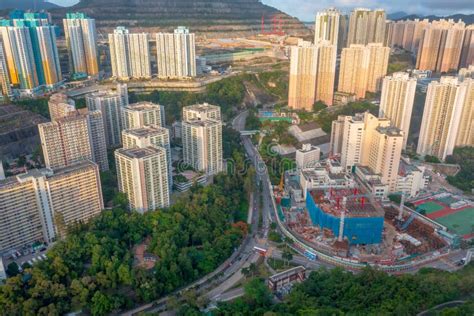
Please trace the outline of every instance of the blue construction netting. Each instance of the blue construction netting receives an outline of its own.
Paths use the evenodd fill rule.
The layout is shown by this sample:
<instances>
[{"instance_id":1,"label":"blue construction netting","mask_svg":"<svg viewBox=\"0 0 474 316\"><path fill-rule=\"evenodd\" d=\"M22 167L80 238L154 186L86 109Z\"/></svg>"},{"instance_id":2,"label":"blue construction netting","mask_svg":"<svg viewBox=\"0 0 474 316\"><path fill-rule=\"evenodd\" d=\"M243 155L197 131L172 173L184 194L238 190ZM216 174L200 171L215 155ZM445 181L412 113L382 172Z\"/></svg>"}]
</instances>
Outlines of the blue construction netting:
<instances>
[{"instance_id":1,"label":"blue construction netting","mask_svg":"<svg viewBox=\"0 0 474 316\"><path fill-rule=\"evenodd\" d=\"M345 217L343 236L347 238L350 244L377 244L382 242L382 237L384 218L382 217ZM307 194L306 205L313 224L322 228L326 228L332 231L335 236L339 236L340 218L331 214L327 214L317 206L311 194Z\"/></svg>"}]
</instances>

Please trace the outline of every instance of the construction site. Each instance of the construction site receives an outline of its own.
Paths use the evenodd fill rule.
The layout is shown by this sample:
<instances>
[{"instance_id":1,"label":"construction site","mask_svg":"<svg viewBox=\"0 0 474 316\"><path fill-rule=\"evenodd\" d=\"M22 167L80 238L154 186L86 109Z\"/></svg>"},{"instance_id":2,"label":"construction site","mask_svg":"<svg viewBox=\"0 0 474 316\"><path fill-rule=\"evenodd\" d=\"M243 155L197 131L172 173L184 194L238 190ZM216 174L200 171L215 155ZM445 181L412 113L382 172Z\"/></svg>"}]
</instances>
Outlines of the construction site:
<instances>
[{"instance_id":1,"label":"construction site","mask_svg":"<svg viewBox=\"0 0 474 316\"><path fill-rule=\"evenodd\" d=\"M278 211L280 219L291 232L301 241L310 247L327 255L336 256L362 263L390 265L398 265L419 260L445 252L454 245L453 241L440 225L403 206L397 206L375 198L365 190L363 185L355 180L355 186L349 188L339 187L322 187L307 191L306 198L299 198L295 194L300 194L297 187L299 182L295 174L285 176L292 179L284 181L285 185L276 186L274 192L276 198Z\"/></svg>"}]
</instances>

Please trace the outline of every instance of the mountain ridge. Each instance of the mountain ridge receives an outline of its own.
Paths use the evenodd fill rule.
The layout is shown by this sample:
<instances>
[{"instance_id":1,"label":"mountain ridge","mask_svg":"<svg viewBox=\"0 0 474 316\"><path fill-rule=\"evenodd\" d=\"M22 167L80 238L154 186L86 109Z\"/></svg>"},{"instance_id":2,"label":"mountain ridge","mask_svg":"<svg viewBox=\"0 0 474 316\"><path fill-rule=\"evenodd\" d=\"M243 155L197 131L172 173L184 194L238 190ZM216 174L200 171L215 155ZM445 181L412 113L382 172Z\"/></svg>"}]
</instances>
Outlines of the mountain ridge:
<instances>
[{"instance_id":1,"label":"mountain ridge","mask_svg":"<svg viewBox=\"0 0 474 316\"><path fill-rule=\"evenodd\" d=\"M43 0L1 0L0 3L0 10L16 9L23 10L47 10L55 8L61 8L60 6Z\"/></svg>"},{"instance_id":2,"label":"mountain ridge","mask_svg":"<svg viewBox=\"0 0 474 316\"><path fill-rule=\"evenodd\" d=\"M105 32L109 32L119 25L135 30L152 32L159 31L168 31L180 25L185 25L195 32L205 36L216 37L224 34L237 36L260 33L262 15L266 20L265 26L267 30L272 29L271 20L275 16L282 21L283 30L290 35L306 36L312 33L298 20L277 9L266 5L257 0L128 0L84 0L70 8L60 8L51 11L56 22L60 23L66 12L77 11L84 12L96 19L98 29Z\"/></svg>"}]
</instances>

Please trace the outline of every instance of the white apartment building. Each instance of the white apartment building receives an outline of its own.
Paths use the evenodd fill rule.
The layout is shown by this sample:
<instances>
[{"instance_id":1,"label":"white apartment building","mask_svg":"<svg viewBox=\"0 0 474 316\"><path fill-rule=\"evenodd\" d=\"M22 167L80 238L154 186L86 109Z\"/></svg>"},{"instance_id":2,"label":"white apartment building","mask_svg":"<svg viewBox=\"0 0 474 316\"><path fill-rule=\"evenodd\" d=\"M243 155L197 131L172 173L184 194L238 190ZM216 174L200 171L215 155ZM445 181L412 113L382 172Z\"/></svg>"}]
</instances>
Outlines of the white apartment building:
<instances>
[{"instance_id":1,"label":"white apartment building","mask_svg":"<svg viewBox=\"0 0 474 316\"><path fill-rule=\"evenodd\" d=\"M69 55L69 69L72 74L82 74L90 76L97 76L99 72L97 48L97 34L96 30L95 19L88 18L84 13L68 13L63 21L65 37Z\"/></svg>"},{"instance_id":2,"label":"white apartment building","mask_svg":"<svg viewBox=\"0 0 474 316\"><path fill-rule=\"evenodd\" d=\"M171 188L173 183L172 174L172 162L170 140L170 134L168 129L157 126L145 126L143 127L124 130L122 133L123 147L125 149L136 148L159 147L165 149L166 153L166 159L168 167L168 175L169 177L168 182Z\"/></svg>"},{"instance_id":3,"label":"white apartment building","mask_svg":"<svg viewBox=\"0 0 474 316\"><path fill-rule=\"evenodd\" d=\"M48 101L48 107L51 120L52 121L63 118L70 115L76 111L75 102L71 99L64 93L56 93L51 96Z\"/></svg>"},{"instance_id":4,"label":"white apartment building","mask_svg":"<svg viewBox=\"0 0 474 316\"><path fill-rule=\"evenodd\" d=\"M156 104L149 102L137 102L139 103L130 104L122 108L124 123L124 129L132 129L139 128L147 126L156 126L165 127L165 110L163 105Z\"/></svg>"},{"instance_id":5,"label":"white apartment building","mask_svg":"<svg viewBox=\"0 0 474 316\"><path fill-rule=\"evenodd\" d=\"M416 90L417 80L416 78L410 78L409 73L397 72L390 76L385 77L383 81L380 107L379 114L379 118L387 118L391 120L392 124L403 131L404 135L404 139L403 148L406 148L413 108Z\"/></svg>"},{"instance_id":6,"label":"white apartment building","mask_svg":"<svg viewBox=\"0 0 474 316\"><path fill-rule=\"evenodd\" d=\"M222 122L220 121L207 119L207 120L192 119L194 120L182 121L182 130L183 154L184 162L199 171L202 171L209 175L213 175L223 171L223 159L222 136Z\"/></svg>"},{"instance_id":7,"label":"white apartment building","mask_svg":"<svg viewBox=\"0 0 474 316\"><path fill-rule=\"evenodd\" d=\"M196 119L199 120L205 120L209 119L221 121L222 120L221 113L221 107L217 106L206 103L198 104L183 107L182 118L183 121L188 121Z\"/></svg>"},{"instance_id":8,"label":"white apartment building","mask_svg":"<svg viewBox=\"0 0 474 316\"><path fill-rule=\"evenodd\" d=\"M123 80L136 79L151 79L151 73L149 35L145 33L130 33L125 27L117 27L114 31L114 33L108 35L110 50L113 77Z\"/></svg>"},{"instance_id":9,"label":"white apartment building","mask_svg":"<svg viewBox=\"0 0 474 316\"><path fill-rule=\"evenodd\" d=\"M377 9L373 10L362 8L355 8L350 14L348 38L347 39L347 46L354 44L359 44L366 45L369 43L383 43L385 38L386 18L386 12L382 9Z\"/></svg>"},{"instance_id":10,"label":"white apartment building","mask_svg":"<svg viewBox=\"0 0 474 316\"><path fill-rule=\"evenodd\" d=\"M84 160L93 160L92 147L90 140L89 129L87 118L82 115L73 115L56 120L53 122L43 123L38 125L39 132L45 164L47 168L54 169L63 168Z\"/></svg>"},{"instance_id":11,"label":"white apartment building","mask_svg":"<svg viewBox=\"0 0 474 316\"><path fill-rule=\"evenodd\" d=\"M0 181L0 204L2 208L2 221L0 221L0 254L12 250L18 250L25 246L29 246L38 241L50 243L59 237L64 237L68 226L81 222L87 222L92 218L100 213L103 208L102 194L98 166L88 160L65 168L54 171L49 169L31 170L24 174L10 177Z\"/></svg>"},{"instance_id":12,"label":"white apartment building","mask_svg":"<svg viewBox=\"0 0 474 316\"><path fill-rule=\"evenodd\" d=\"M69 165L83 159L90 159L99 165L100 171L105 171L109 170L107 153L106 139L102 112L97 110L92 112L87 109L76 110L75 103L64 94L60 93L51 96L48 105L52 123L40 124L39 128L41 135L45 159L49 168L56 168ZM85 123L87 126L87 134L92 158L89 158L87 145L85 143L85 137L82 133ZM80 126L78 137L75 136L74 128ZM74 150L80 150L76 153Z\"/></svg>"},{"instance_id":13,"label":"white apartment building","mask_svg":"<svg viewBox=\"0 0 474 316\"><path fill-rule=\"evenodd\" d=\"M123 96L117 91L101 91L90 94L86 96L86 100L87 108L91 111L99 111L102 113L107 145L108 148L119 146L122 142L121 137L121 133L124 128L122 109L127 104L123 104Z\"/></svg>"},{"instance_id":14,"label":"white apartment building","mask_svg":"<svg viewBox=\"0 0 474 316\"><path fill-rule=\"evenodd\" d=\"M410 162L408 158L401 157L400 164L398 173L397 188L397 192L400 192L411 198L416 197L426 186L428 182L428 177L424 175L425 169L423 166L416 166Z\"/></svg>"},{"instance_id":15,"label":"white apartment building","mask_svg":"<svg viewBox=\"0 0 474 316\"><path fill-rule=\"evenodd\" d=\"M329 41L333 45L338 46L340 22L341 15L340 11L334 8L329 8L319 12L317 12L315 20L315 34L314 43L316 44L322 41Z\"/></svg>"},{"instance_id":16,"label":"white apartment building","mask_svg":"<svg viewBox=\"0 0 474 316\"><path fill-rule=\"evenodd\" d=\"M115 152L119 190L127 195L130 209L134 210L142 214L148 211L160 208L168 207L170 203L169 197L168 168L165 149L160 147L148 147L142 148L117 149Z\"/></svg>"},{"instance_id":17,"label":"white apartment building","mask_svg":"<svg viewBox=\"0 0 474 316\"><path fill-rule=\"evenodd\" d=\"M174 30L174 33L156 33L157 53L158 77L163 78L177 78L196 77L195 33L190 33L187 28L181 26Z\"/></svg>"},{"instance_id":18,"label":"white apartment building","mask_svg":"<svg viewBox=\"0 0 474 316\"><path fill-rule=\"evenodd\" d=\"M296 151L296 160L297 168L299 169L308 168L313 166L318 162L319 162L321 154L321 151L319 147L313 146L310 144L303 144L302 148Z\"/></svg>"},{"instance_id":19,"label":"white apartment building","mask_svg":"<svg viewBox=\"0 0 474 316\"><path fill-rule=\"evenodd\" d=\"M338 120L333 123L334 130L331 136L331 143L330 147L333 155L339 155L341 160L341 165L345 170L350 171L357 165L366 166L370 168L373 173L379 174L383 183L389 186L390 193L396 191L396 181L403 143L403 132L391 125L390 120L382 118L378 118L367 112L362 114L357 114L354 116L339 116Z\"/></svg>"},{"instance_id":20,"label":"white apartment building","mask_svg":"<svg viewBox=\"0 0 474 316\"><path fill-rule=\"evenodd\" d=\"M421 155L432 155L444 160L447 156L452 154L455 147L458 146L474 145L473 126L474 80L466 79L462 82L456 77L441 77L440 81L434 81L429 84L427 94L421 127L419 140L417 149L417 153Z\"/></svg>"}]
</instances>

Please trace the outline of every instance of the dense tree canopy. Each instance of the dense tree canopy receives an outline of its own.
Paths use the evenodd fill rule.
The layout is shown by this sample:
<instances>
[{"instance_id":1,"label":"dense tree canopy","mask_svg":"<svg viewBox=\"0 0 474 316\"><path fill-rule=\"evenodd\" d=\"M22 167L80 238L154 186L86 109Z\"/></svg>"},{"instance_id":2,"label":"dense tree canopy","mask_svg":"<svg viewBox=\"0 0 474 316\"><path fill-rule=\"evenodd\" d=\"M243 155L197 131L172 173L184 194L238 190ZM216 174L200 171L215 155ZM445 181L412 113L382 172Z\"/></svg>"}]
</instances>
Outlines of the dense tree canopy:
<instances>
[{"instance_id":1,"label":"dense tree canopy","mask_svg":"<svg viewBox=\"0 0 474 316\"><path fill-rule=\"evenodd\" d=\"M331 108L320 109L316 118L316 121L326 133L330 133L332 128L332 122L337 119L338 115L354 115L357 113L362 113L368 111L375 115L378 115L378 106L368 102L359 101L348 104L335 110Z\"/></svg>"},{"instance_id":2,"label":"dense tree canopy","mask_svg":"<svg viewBox=\"0 0 474 316\"><path fill-rule=\"evenodd\" d=\"M240 106L244 99L245 94L244 75L221 79L220 81L207 85L205 93L178 92L168 91L154 91L149 94L140 94L130 93L130 103L141 101L149 101L155 103L164 105L166 114L167 123L170 124L177 120L180 120L181 116L182 108L186 106L204 102L220 106L224 117L229 119L232 115L236 107Z\"/></svg>"},{"instance_id":3,"label":"dense tree canopy","mask_svg":"<svg viewBox=\"0 0 474 316\"><path fill-rule=\"evenodd\" d=\"M474 189L474 147L460 147L455 149L452 156L448 156L446 160L448 163L452 163L459 164L462 170L455 176L451 176L447 178L448 182L462 190L466 191L470 191Z\"/></svg>"},{"instance_id":4,"label":"dense tree canopy","mask_svg":"<svg viewBox=\"0 0 474 316\"><path fill-rule=\"evenodd\" d=\"M290 294L282 303L272 304L266 299L267 295L262 288L263 284L250 284L251 291L246 290L244 297L231 303L221 304L213 314L218 315L232 315L236 314L255 315L414 315L441 303L462 298L467 299L471 298L474 290L474 265L470 265L464 269L455 273L444 272L432 269L423 269L415 275L406 274L401 276L391 276L385 273L371 269L367 269L357 274L345 271L339 268L328 270L322 269L312 273L306 281L296 286ZM472 315L474 311L472 302L454 310L454 315Z\"/></svg>"}]
</instances>

